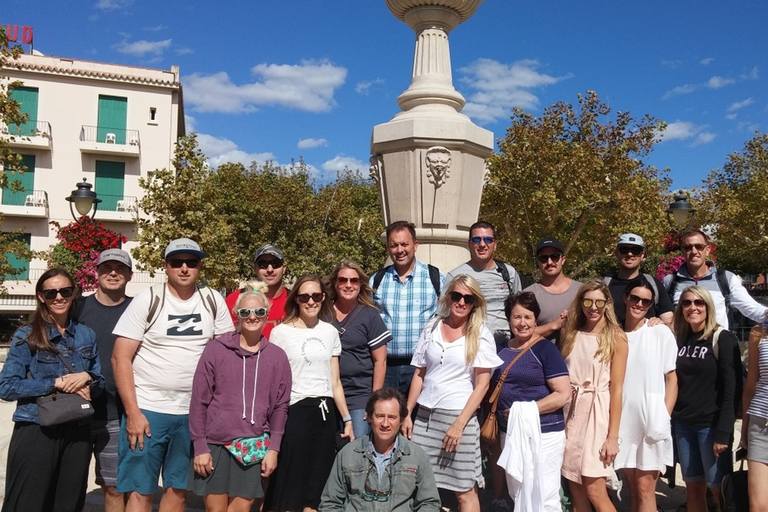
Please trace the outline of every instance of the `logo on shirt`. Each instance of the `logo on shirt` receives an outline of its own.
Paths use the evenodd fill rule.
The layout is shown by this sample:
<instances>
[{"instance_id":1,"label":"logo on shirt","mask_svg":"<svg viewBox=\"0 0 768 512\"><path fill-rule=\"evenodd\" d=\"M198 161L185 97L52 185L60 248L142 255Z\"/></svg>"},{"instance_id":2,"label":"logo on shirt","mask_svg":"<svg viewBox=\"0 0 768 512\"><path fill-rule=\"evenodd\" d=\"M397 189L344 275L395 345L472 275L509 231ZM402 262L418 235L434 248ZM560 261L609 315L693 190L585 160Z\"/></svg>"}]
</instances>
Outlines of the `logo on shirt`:
<instances>
[{"instance_id":1,"label":"logo on shirt","mask_svg":"<svg viewBox=\"0 0 768 512\"><path fill-rule=\"evenodd\" d=\"M690 346L685 346L681 347L678 353L678 357L697 358L704 359L708 351L707 347L699 345L694 347Z\"/></svg>"},{"instance_id":2,"label":"logo on shirt","mask_svg":"<svg viewBox=\"0 0 768 512\"><path fill-rule=\"evenodd\" d=\"M182 315L168 315L168 323L167 336L199 336L203 334L201 323L202 323L202 318L200 313L194 313L196 314Z\"/></svg>"},{"instance_id":3,"label":"logo on shirt","mask_svg":"<svg viewBox=\"0 0 768 512\"><path fill-rule=\"evenodd\" d=\"M328 349L327 348L324 343L320 338L316 337L308 337L303 343L301 349L301 353L305 361L308 365L312 365L312 361L307 357L306 350L308 343L319 343L324 349Z\"/></svg>"}]
</instances>

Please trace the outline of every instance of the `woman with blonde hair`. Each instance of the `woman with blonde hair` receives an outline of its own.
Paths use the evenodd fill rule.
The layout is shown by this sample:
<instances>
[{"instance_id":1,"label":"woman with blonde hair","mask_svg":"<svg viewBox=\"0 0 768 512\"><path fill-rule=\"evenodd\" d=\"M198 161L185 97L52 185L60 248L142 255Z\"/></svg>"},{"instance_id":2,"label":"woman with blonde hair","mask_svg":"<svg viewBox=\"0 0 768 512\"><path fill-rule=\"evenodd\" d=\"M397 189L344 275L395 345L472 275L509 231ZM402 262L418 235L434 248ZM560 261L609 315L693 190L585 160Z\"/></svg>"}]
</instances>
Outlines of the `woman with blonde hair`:
<instances>
[{"instance_id":1,"label":"woman with blonde hair","mask_svg":"<svg viewBox=\"0 0 768 512\"><path fill-rule=\"evenodd\" d=\"M339 361L340 376L355 436L362 437L370 432L370 425L365 419L365 408L368 399L373 392L383 387L386 372L387 344L392 339L392 335L386 327L372 298L372 291L368 283L368 277L356 262L349 260L342 260L334 269L328 279L328 301L333 307L334 319L332 323L339 333L342 349Z\"/></svg>"},{"instance_id":2,"label":"woman with blonde hair","mask_svg":"<svg viewBox=\"0 0 768 512\"><path fill-rule=\"evenodd\" d=\"M591 279L584 283L569 308L567 320L561 335L561 350L569 371L572 393L570 404L566 404L566 443L562 473L568 481L576 512L588 512L593 505L597 512L616 511L606 491L606 480L613 470L612 465L619 450L619 432L622 403L622 392L628 352L627 338L617 321L610 292L601 279Z\"/></svg>"},{"instance_id":3,"label":"woman with blonde hair","mask_svg":"<svg viewBox=\"0 0 768 512\"><path fill-rule=\"evenodd\" d=\"M678 348L677 360L678 396L672 414L674 432L682 475L685 482L688 512L707 512L706 488L710 489L720 510L720 487L723 476L730 470L731 461L727 450L732 440L735 419L736 369L741 367L736 336L717 324L715 307L711 294L702 286L694 285L685 289L680 297L673 319Z\"/></svg>"},{"instance_id":4,"label":"woman with blonde hair","mask_svg":"<svg viewBox=\"0 0 768 512\"><path fill-rule=\"evenodd\" d=\"M477 485L483 486L479 437L480 426L475 414L488 389L491 370L503 362L496 354L494 336L485 325L486 303L475 278L461 273L448 283L438 305L437 318L426 325L419 338L411 364L416 367L407 401L409 414L406 418L401 429L404 435L422 447L432 461L437 487L455 492L461 512L480 512ZM419 407L414 423L410 416L418 402Z\"/></svg>"}]
</instances>

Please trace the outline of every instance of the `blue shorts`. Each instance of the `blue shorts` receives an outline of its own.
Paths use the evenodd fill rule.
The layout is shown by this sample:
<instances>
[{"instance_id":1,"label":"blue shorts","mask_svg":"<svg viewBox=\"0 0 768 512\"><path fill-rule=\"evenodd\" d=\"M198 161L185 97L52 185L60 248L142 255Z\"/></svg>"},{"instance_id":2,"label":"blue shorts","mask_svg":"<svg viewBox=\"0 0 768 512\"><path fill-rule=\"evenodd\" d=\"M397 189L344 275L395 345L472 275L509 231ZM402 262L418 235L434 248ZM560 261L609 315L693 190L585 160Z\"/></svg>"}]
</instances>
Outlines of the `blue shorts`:
<instances>
[{"instance_id":1,"label":"blue shorts","mask_svg":"<svg viewBox=\"0 0 768 512\"><path fill-rule=\"evenodd\" d=\"M117 482L117 492L121 493L134 491L146 496L156 493L160 473L162 468L163 487L186 490L188 485L188 477L192 456L192 446L189 432L188 415L173 415L141 410L149 422L151 437L145 437L143 450L136 449L132 453L127 437L125 417L121 425L119 445L119 460Z\"/></svg>"},{"instance_id":2,"label":"blue shorts","mask_svg":"<svg viewBox=\"0 0 768 512\"><path fill-rule=\"evenodd\" d=\"M675 438L677 444L679 461L683 478L687 482L693 482L705 479L708 487L718 489L724 476L731 471L730 450L724 451L719 457L715 457L713 450L714 440L714 430L710 427L697 428L688 426L673 419Z\"/></svg>"}]
</instances>

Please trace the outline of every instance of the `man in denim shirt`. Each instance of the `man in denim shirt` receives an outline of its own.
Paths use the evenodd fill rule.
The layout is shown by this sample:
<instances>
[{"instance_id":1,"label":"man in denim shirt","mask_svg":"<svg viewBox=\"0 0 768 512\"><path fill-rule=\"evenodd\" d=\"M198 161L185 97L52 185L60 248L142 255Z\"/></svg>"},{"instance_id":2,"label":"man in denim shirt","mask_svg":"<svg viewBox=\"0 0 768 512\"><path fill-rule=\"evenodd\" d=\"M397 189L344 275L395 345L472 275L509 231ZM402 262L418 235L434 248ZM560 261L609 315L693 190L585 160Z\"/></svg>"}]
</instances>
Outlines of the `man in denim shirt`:
<instances>
[{"instance_id":1,"label":"man in denim shirt","mask_svg":"<svg viewBox=\"0 0 768 512\"><path fill-rule=\"evenodd\" d=\"M371 427L371 433L350 443L338 454L322 495L319 510L324 512L345 510L368 511L440 511L440 500L429 460L424 451L418 446L399 434L401 424L407 414L406 399L394 388L382 388L372 394L366 405L366 414Z\"/></svg>"}]
</instances>

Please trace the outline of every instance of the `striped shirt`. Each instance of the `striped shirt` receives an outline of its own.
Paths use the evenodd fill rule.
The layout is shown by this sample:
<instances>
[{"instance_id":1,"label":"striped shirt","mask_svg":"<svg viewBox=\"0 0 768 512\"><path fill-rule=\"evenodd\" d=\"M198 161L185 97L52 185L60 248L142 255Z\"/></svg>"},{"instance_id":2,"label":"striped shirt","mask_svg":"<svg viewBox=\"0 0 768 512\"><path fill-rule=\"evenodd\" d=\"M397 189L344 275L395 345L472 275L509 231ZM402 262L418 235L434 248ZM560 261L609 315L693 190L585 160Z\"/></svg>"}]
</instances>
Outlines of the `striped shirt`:
<instances>
[{"instance_id":1,"label":"striped shirt","mask_svg":"<svg viewBox=\"0 0 768 512\"><path fill-rule=\"evenodd\" d=\"M438 302L438 297L430 279L427 265L415 259L414 270L405 278L405 282L401 282L394 266L387 267L381 282L373 297L387 328L392 334L393 339L387 346L388 357L411 357L420 334L426 324L435 314ZM445 276L441 271L440 276L441 290L445 283ZM374 274L368 283L373 287Z\"/></svg>"},{"instance_id":2,"label":"striped shirt","mask_svg":"<svg viewBox=\"0 0 768 512\"><path fill-rule=\"evenodd\" d=\"M758 344L758 355L759 379L756 386L756 390L749 407L747 413L751 415L763 418L768 418L768 336L761 339Z\"/></svg>"}]
</instances>

